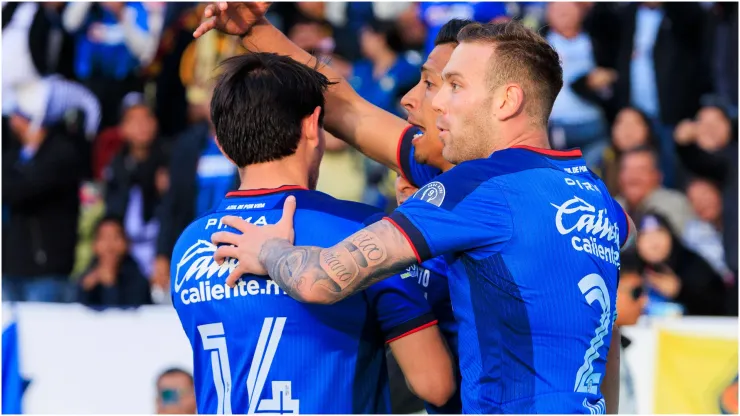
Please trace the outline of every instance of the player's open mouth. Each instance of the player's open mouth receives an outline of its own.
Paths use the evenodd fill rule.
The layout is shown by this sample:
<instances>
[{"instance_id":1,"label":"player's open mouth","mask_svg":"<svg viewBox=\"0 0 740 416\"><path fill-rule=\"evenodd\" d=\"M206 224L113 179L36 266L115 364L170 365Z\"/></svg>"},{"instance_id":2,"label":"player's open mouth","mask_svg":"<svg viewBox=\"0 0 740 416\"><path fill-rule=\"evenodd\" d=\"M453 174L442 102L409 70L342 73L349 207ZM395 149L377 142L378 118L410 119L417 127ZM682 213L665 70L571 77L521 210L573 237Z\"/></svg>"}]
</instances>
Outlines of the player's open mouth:
<instances>
[{"instance_id":1,"label":"player's open mouth","mask_svg":"<svg viewBox=\"0 0 740 416\"><path fill-rule=\"evenodd\" d=\"M416 122L412 117L408 117L407 122L412 125L416 127L421 131L419 132L418 132L414 135L412 140L412 144L414 144L424 137L425 133L426 132L424 127Z\"/></svg>"}]
</instances>

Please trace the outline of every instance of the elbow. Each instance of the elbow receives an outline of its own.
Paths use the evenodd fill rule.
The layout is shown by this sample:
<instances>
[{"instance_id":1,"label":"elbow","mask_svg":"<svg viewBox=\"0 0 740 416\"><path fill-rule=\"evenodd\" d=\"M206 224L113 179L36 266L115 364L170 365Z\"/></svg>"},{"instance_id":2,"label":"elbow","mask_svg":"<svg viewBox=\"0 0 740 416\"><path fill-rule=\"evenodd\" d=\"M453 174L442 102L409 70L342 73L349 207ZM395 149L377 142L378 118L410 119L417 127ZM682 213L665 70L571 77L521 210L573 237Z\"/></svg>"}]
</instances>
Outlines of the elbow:
<instances>
[{"instance_id":1,"label":"elbow","mask_svg":"<svg viewBox=\"0 0 740 416\"><path fill-rule=\"evenodd\" d=\"M412 392L422 400L435 406L440 407L444 405L450 400L457 390L457 386L452 371L450 371L445 376L438 373L432 374L427 373L419 375L418 377L408 377L407 382Z\"/></svg>"}]
</instances>

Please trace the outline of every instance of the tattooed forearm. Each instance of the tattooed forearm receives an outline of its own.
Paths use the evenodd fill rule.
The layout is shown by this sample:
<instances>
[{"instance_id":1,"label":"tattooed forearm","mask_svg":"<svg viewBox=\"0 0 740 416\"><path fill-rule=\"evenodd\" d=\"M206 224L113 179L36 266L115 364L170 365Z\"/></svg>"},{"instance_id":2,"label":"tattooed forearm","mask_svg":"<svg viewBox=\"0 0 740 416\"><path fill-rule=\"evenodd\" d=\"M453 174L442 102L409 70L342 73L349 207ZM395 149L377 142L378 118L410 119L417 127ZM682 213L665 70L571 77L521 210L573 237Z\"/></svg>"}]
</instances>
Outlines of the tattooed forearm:
<instances>
[{"instance_id":1,"label":"tattooed forearm","mask_svg":"<svg viewBox=\"0 0 740 416\"><path fill-rule=\"evenodd\" d=\"M275 282L292 297L298 300L313 303L333 303L361 290L403 269L415 260L413 253L405 240L391 224L381 221L354 234L333 247L324 249L316 247L294 247L284 240L270 240L263 246L259 259Z\"/></svg>"}]
</instances>

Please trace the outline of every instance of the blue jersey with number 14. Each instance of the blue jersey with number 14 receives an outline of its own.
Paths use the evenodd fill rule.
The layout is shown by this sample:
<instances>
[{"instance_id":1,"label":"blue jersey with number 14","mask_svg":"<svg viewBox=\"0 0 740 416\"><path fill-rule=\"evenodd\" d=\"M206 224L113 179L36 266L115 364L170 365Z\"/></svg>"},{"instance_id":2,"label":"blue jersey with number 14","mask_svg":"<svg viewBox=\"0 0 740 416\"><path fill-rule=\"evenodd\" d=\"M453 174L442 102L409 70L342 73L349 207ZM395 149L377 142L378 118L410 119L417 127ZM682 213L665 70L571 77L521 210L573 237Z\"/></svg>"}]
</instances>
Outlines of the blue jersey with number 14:
<instances>
[{"instance_id":1,"label":"blue jersey with number 14","mask_svg":"<svg viewBox=\"0 0 740 416\"><path fill-rule=\"evenodd\" d=\"M394 276L333 305L310 305L293 300L272 281L263 277L245 275L234 289L225 286L225 279L236 264L233 259L220 266L212 260L216 247L210 243L211 233L225 228L219 220L225 215L237 215L256 225L272 224L280 219L285 198L291 193L297 197L297 209L294 219L296 244L330 247L379 217L375 208L360 204L338 200L319 192L284 187L276 190L241 191L230 193L215 211L196 220L183 232L174 249L171 273L173 303L193 349L196 398L199 413L213 414L292 413L390 413L390 407L384 345L436 322L420 289L404 286L399 276Z\"/></svg>"},{"instance_id":2,"label":"blue jersey with number 14","mask_svg":"<svg viewBox=\"0 0 740 416\"><path fill-rule=\"evenodd\" d=\"M602 181L587 169L579 151L558 152L519 147L494 152L489 158L465 162L440 175L424 186L388 218L407 236L420 262L441 256L447 260L451 301L459 327L458 346L462 384L463 413L579 413L592 414L605 412L605 404L600 387L603 382L614 314L621 246L628 236L627 216L610 195Z\"/></svg>"}]
</instances>

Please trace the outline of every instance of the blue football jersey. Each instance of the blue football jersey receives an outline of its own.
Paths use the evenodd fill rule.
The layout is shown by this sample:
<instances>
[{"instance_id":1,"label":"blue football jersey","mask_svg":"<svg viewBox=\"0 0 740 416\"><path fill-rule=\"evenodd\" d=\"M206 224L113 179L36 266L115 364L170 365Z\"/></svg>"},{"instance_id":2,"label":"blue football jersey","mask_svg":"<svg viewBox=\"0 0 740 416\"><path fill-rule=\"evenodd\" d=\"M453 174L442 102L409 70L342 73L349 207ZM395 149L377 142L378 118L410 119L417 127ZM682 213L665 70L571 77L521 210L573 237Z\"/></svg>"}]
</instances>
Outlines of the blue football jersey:
<instances>
[{"instance_id":1,"label":"blue football jersey","mask_svg":"<svg viewBox=\"0 0 740 416\"><path fill-rule=\"evenodd\" d=\"M225 279L236 264L236 260L225 261L220 267L212 258L216 248L210 241L213 232L228 228L219 221L225 215L237 215L256 225L273 224L280 219L285 198L290 194L297 197L297 209L294 219L296 244L329 247L363 227L368 219L377 220L377 209L362 204L337 200L320 192L284 187L273 190L239 191L230 193L216 210L196 220L183 232L174 249L171 270L171 288L174 306L193 348L196 397L199 413L219 414L242 413L388 413L390 409L385 352L385 344L436 322L421 290L404 285L400 276L392 277L333 305L311 305L293 300L272 281L263 277L245 275L233 289L225 285Z\"/></svg>"},{"instance_id":2,"label":"blue football jersey","mask_svg":"<svg viewBox=\"0 0 740 416\"><path fill-rule=\"evenodd\" d=\"M458 346L462 383L462 402L465 413L605 413L605 404L600 389L604 374L615 308L620 252L628 234L627 216L598 177L588 170L578 150L564 152L518 147L495 152L489 158L464 162L427 184L388 217L408 238L420 262L446 254L451 301L459 327Z\"/></svg>"},{"instance_id":3,"label":"blue football jersey","mask_svg":"<svg viewBox=\"0 0 740 416\"><path fill-rule=\"evenodd\" d=\"M439 169L434 167L418 163L414 157L415 149L412 142L415 136L423 133L416 127L410 124L403 132L399 140L397 150L397 164L401 174L409 183L418 188L433 180L437 176L442 172Z\"/></svg>"}]
</instances>

